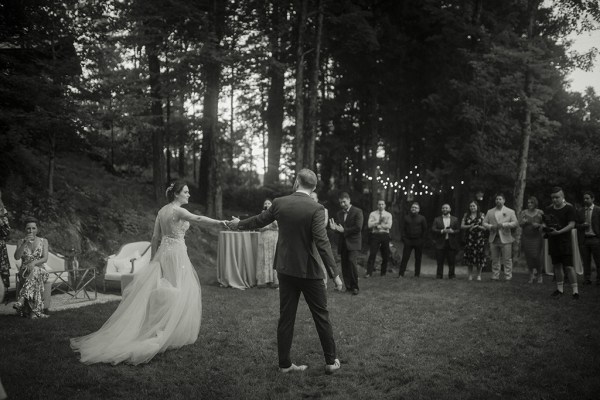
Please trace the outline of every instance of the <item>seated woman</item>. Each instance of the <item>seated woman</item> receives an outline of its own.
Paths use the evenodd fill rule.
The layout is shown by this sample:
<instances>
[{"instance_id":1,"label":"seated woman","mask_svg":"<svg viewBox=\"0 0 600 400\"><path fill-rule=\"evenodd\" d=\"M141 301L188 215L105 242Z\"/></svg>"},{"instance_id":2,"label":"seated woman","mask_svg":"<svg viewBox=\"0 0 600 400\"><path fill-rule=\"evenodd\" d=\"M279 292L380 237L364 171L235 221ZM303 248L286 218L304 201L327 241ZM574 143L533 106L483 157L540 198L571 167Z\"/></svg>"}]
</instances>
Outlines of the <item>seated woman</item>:
<instances>
[{"instance_id":1,"label":"seated woman","mask_svg":"<svg viewBox=\"0 0 600 400\"><path fill-rule=\"evenodd\" d=\"M259 288L263 288L269 286L276 289L279 285L277 273L274 269L274 260L276 247L278 239L278 225L276 220L270 224L264 227L259 229L260 235L257 268L257 284ZM265 199L263 206L263 210L267 210L272 204L271 199Z\"/></svg>"},{"instance_id":2,"label":"seated woman","mask_svg":"<svg viewBox=\"0 0 600 400\"><path fill-rule=\"evenodd\" d=\"M46 318L49 316L43 313L43 301L44 283L48 278L49 275L45 268L45 264L48 259L48 243L46 239L37 237L38 230L36 218L29 217L25 221L25 228L26 234L25 238L19 241L14 255L15 259L21 260L21 265L17 277L21 286L17 296L18 300L13 306L21 316L29 316L32 318Z\"/></svg>"}]
</instances>

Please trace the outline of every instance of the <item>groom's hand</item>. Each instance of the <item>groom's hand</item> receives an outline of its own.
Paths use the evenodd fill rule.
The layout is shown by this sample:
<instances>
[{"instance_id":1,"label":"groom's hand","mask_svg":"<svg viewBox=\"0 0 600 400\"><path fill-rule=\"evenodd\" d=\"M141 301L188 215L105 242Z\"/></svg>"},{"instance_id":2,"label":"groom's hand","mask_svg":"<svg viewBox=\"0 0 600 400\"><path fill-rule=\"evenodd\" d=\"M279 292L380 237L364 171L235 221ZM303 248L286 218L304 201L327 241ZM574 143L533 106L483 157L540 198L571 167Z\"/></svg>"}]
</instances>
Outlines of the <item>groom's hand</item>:
<instances>
[{"instance_id":1,"label":"groom's hand","mask_svg":"<svg viewBox=\"0 0 600 400\"><path fill-rule=\"evenodd\" d=\"M341 279L340 279L339 275L334 278L335 290L340 291L342 290L343 286Z\"/></svg>"},{"instance_id":2,"label":"groom's hand","mask_svg":"<svg viewBox=\"0 0 600 400\"><path fill-rule=\"evenodd\" d=\"M240 219L236 217L232 217L232 220L231 220L227 222L226 223L230 230L237 230L239 225Z\"/></svg>"}]
</instances>

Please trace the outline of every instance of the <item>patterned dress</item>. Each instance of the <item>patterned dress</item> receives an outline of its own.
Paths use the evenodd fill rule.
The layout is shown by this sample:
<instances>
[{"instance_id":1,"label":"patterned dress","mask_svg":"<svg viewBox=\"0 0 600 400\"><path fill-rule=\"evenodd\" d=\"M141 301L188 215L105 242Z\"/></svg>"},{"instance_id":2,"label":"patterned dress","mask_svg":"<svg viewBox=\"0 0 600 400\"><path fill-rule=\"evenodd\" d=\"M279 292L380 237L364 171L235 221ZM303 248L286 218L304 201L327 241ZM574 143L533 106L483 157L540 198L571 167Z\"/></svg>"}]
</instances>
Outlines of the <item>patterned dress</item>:
<instances>
[{"instance_id":1,"label":"patterned dress","mask_svg":"<svg viewBox=\"0 0 600 400\"><path fill-rule=\"evenodd\" d=\"M466 230L465 239L464 255L463 259L464 265L473 266L480 269L485 266L485 254L486 230L481 229ZM473 218L470 213L465 216L465 224L468 225L474 224L477 226L482 226L484 217L481 213Z\"/></svg>"},{"instance_id":2,"label":"patterned dress","mask_svg":"<svg viewBox=\"0 0 600 400\"><path fill-rule=\"evenodd\" d=\"M274 222L260 229L259 248L257 266L257 284L262 286L268 283L278 284L278 280L276 272L274 269L274 264L275 252L278 239L278 225L276 220Z\"/></svg>"},{"instance_id":3,"label":"patterned dress","mask_svg":"<svg viewBox=\"0 0 600 400\"><path fill-rule=\"evenodd\" d=\"M528 210L523 210L519 219L526 222L522 226L521 247L526 259L527 265L530 270L536 269L539 273L541 272L542 260L543 238L542 233L539 229L532 226L533 223L542 224L543 220L543 210L536 209L532 215Z\"/></svg>"},{"instance_id":4,"label":"patterned dress","mask_svg":"<svg viewBox=\"0 0 600 400\"><path fill-rule=\"evenodd\" d=\"M24 267L28 264L42 258L45 239L39 238L37 247L33 251L26 245L21 258L21 268L19 272L22 285L18 297L24 297L24 306L21 312L24 314L29 314L29 311L38 317L42 315L44 306L43 302L44 284L50 275L46 270L44 264L33 267L31 271L27 272Z\"/></svg>"},{"instance_id":5,"label":"patterned dress","mask_svg":"<svg viewBox=\"0 0 600 400\"><path fill-rule=\"evenodd\" d=\"M3 206L0 210L0 277L5 288L8 288L10 285L9 279L10 273L10 264L7 251L6 240L8 239L10 231L10 227L8 219L8 212Z\"/></svg>"}]
</instances>

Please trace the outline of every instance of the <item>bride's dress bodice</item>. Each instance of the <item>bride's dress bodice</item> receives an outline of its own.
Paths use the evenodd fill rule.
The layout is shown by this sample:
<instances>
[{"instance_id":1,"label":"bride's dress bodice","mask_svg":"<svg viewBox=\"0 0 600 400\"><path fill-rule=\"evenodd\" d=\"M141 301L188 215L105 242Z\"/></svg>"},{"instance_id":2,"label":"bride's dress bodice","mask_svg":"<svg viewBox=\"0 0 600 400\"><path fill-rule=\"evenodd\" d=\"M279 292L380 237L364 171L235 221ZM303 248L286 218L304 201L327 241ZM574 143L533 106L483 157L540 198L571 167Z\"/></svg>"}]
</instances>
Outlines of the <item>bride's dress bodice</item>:
<instances>
[{"instance_id":1,"label":"bride's dress bodice","mask_svg":"<svg viewBox=\"0 0 600 400\"><path fill-rule=\"evenodd\" d=\"M175 213L174 206L169 205L162 210L159 221L162 234L162 242L166 243L174 241L177 242L184 242L185 234L191 224L189 222L175 217Z\"/></svg>"}]
</instances>

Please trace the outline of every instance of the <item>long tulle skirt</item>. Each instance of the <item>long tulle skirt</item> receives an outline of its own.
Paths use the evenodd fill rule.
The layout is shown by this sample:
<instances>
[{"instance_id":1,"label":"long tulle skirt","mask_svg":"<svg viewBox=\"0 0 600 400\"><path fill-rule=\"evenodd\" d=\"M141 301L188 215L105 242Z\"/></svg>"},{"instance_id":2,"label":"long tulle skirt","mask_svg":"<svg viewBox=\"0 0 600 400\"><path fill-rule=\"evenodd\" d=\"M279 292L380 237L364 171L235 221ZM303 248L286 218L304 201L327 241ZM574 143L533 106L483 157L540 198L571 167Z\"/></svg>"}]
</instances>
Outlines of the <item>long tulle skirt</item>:
<instances>
[{"instance_id":1,"label":"long tulle skirt","mask_svg":"<svg viewBox=\"0 0 600 400\"><path fill-rule=\"evenodd\" d=\"M157 354L170 349L175 349L195 342L198 338L201 320L201 290L197 275L189 259L185 244L179 240L164 240L153 259L148 266L136 273L132 283L128 285L123 294L123 298L117 309L99 330L89 335L71 339L71 348L81 354L80 361L86 364L101 363L117 364L123 362L135 365L148 362Z\"/></svg>"}]
</instances>

